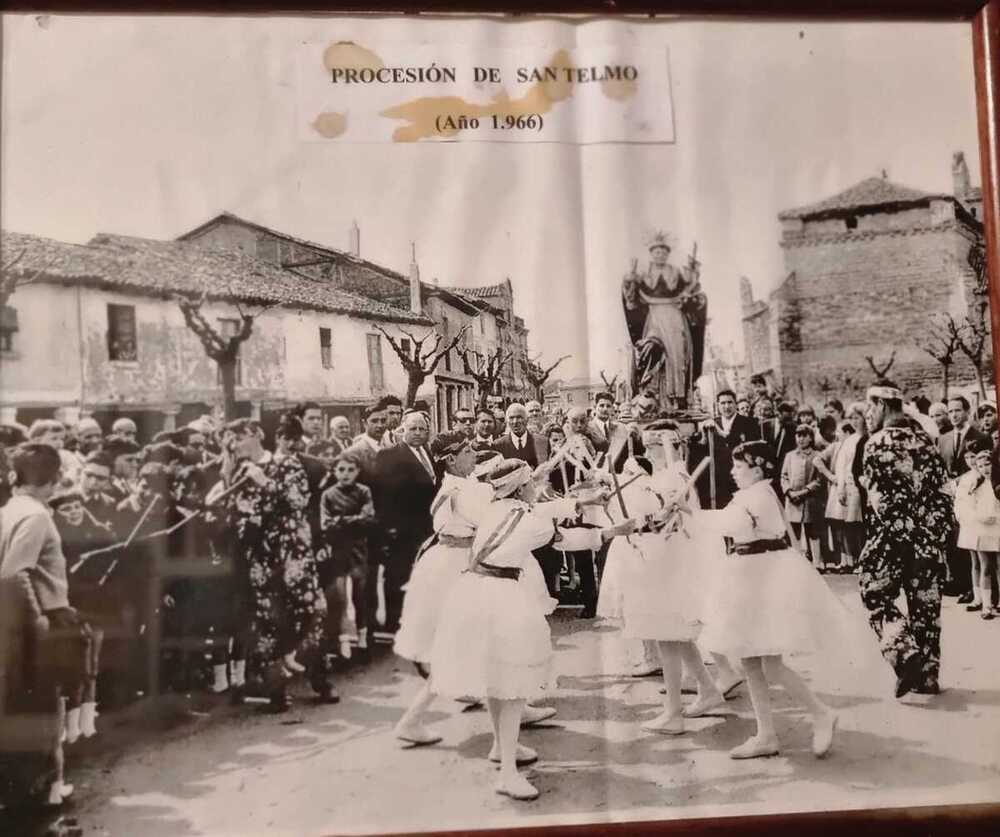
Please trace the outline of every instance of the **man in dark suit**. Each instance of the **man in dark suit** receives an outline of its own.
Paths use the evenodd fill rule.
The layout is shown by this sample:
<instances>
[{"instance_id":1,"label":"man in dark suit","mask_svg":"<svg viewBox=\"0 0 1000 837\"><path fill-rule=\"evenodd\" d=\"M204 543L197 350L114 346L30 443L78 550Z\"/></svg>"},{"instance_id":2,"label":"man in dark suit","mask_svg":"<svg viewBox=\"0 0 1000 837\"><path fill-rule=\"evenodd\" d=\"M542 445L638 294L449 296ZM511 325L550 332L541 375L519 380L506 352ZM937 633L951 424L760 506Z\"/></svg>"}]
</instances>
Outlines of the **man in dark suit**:
<instances>
[{"instance_id":1,"label":"man in dark suit","mask_svg":"<svg viewBox=\"0 0 1000 837\"><path fill-rule=\"evenodd\" d=\"M508 430L506 434L494 440L493 447L505 458L519 459L526 462L533 468L548 459L548 443L545 436L530 432L527 427L527 409L523 404L513 403L506 409L506 419Z\"/></svg>"},{"instance_id":2,"label":"man in dark suit","mask_svg":"<svg viewBox=\"0 0 1000 837\"><path fill-rule=\"evenodd\" d=\"M387 557L385 566L384 589L386 608L386 633L394 634L398 630L403 600L402 588L408 580L419 546L434 532L430 507L436 492L437 481L428 448L429 426L426 417L417 411L404 414L401 426L402 441L389 448L379 451L376 457L376 509L387 540Z\"/></svg>"},{"instance_id":3,"label":"man in dark suit","mask_svg":"<svg viewBox=\"0 0 1000 837\"><path fill-rule=\"evenodd\" d=\"M696 486L701 505L706 508L723 508L731 499L736 487L731 475L732 463L731 455L734 448L747 441L759 440L761 436L760 427L756 420L737 413L735 392L727 389L719 392L716 398L717 418L704 421L700 426L701 433L692 438L689 444L690 468L695 468L703 457L714 454L714 464L701 475ZM715 495L713 504L711 477L712 469L715 474Z\"/></svg>"},{"instance_id":4,"label":"man in dark suit","mask_svg":"<svg viewBox=\"0 0 1000 837\"><path fill-rule=\"evenodd\" d=\"M760 423L761 427L761 438L770 444L776 453L776 477L772 482L780 498L784 498L780 486L780 475L782 466L787 453L796 447L795 436L795 406L787 401L779 404L778 417L762 419Z\"/></svg>"},{"instance_id":5,"label":"man in dark suit","mask_svg":"<svg viewBox=\"0 0 1000 837\"><path fill-rule=\"evenodd\" d=\"M965 446L971 441L985 440L990 441L970 420L970 405L967 399L962 396L956 396L948 400L948 415L952 425L952 430L938 437L938 449L950 477L956 478L966 473L970 469L965 460ZM958 596L958 603L965 604L972 602L971 557L968 551L957 548L957 531L953 531L947 554L948 571L949 579L946 588L946 594Z\"/></svg>"}]
</instances>

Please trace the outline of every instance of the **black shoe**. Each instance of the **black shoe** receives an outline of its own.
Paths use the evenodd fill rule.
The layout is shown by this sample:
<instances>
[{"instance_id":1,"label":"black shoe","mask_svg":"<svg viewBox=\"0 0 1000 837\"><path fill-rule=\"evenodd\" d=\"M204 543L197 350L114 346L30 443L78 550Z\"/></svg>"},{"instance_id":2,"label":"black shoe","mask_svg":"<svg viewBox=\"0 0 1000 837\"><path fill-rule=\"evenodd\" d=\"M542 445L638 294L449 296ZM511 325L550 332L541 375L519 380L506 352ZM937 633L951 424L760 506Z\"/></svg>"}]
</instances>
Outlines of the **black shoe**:
<instances>
[{"instance_id":1,"label":"black shoe","mask_svg":"<svg viewBox=\"0 0 1000 837\"><path fill-rule=\"evenodd\" d=\"M897 699L902 697L915 689L920 685L923 672L923 662L919 654L913 654L903 662L896 682L895 695Z\"/></svg>"},{"instance_id":2,"label":"black shoe","mask_svg":"<svg viewBox=\"0 0 1000 837\"><path fill-rule=\"evenodd\" d=\"M959 596L956 603L961 604L970 604L973 600L973 595L967 592L960 595Z\"/></svg>"},{"instance_id":3,"label":"black shoe","mask_svg":"<svg viewBox=\"0 0 1000 837\"><path fill-rule=\"evenodd\" d=\"M926 682L919 685L912 690L913 694L928 695L936 695L940 694L940 686L935 682L926 683Z\"/></svg>"},{"instance_id":4,"label":"black shoe","mask_svg":"<svg viewBox=\"0 0 1000 837\"><path fill-rule=\"evenodd\" d=\"M316 702L320 704L333 705L340 702L340 698L339 694L333 686L329 684L329 686L317 692Z\"/></svg>"},{"instance_id":5,"label":"black shoe","mask_svg":"<svg viewBox=\"0 0 1000 837\"><path fill-rule=\"evenodd\" d=\"M967 604L965 608L966 612L976 612L982 610L982 603L974 603L972 604Z\"/></svg>"}]
</instances>

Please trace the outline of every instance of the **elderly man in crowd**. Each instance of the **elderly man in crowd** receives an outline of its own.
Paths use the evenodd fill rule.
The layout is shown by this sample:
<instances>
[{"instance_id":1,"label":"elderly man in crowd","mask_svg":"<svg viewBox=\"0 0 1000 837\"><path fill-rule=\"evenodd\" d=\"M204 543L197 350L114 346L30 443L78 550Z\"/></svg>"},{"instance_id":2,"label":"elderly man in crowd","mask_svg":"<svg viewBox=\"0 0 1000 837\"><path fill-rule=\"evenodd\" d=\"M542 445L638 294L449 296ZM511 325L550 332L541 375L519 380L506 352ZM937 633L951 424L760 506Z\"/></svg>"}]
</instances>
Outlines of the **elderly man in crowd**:
<instances>
[{"instance_id":1,"label":"elderly man in crowd","mask_svg":"<svg viewBox=\"0 0 1000 837\"><path fill-rule=\"evenodd\" d=\"M96 420L92 418L85 418L80 420L76 426L76 435L78 443L78 451L81 456L85 457L92 452L101 448L103 441L102 429Z\"/></svg>"},{"instance_id":2,"label":"elderly man in crowd","mask_svg":"<svg viewBox=\"0 0 1000 837\"><path fill-rule=\"evenodd\" d=\"M532 400L527 402L525 406L527 411L529 430L534 433L543 433L545 425L545 419L542 406L537 400Z\"/></svg>"},{"instance_id":3,"label":"elderly man in crowd","mask_svg":"<svg viewBox=\"0 0 1000 837\"><path fill-rule=\"evenodd\" d=\"M346 416L340 415L332 417L329 424L330 432L330 440L333 445L335 455L338 455L346 451L353 443L350 422Z\"/></svg>"},{"instance_id":4,"label":"elderly man in crowd","mask_svg":"<svg viewBox=\"0 0 1000 837\"><path fill-rule=\"evenodd\" d=\"M394 634L398 630L403 598L402 588L408 581L417 552L424 540L432 534L433 526L430 508L436 491L437 479L428 448L429 425L424 415L418 412L404 414L401 428L402 441L389 448L379 451L376 458L376 509L386 540L387 551L384 582L386 613L385 633Z\"/></svg>"},{"instance_id":5,"label":"elderly man in crowd","mask_svg":"<svg viewBox=\"0 0 1000 837\"><path fill-rule=\"evenodd\" d=\"M506 410L507 433L494 440L493 447L506 459L516 458L526 462L533 468L548 458L548 443L545 436L528 430L528 416L526 406L514 402Z\"/></svg>"},{"instance_id":6,"label":"elderly man in crowd","mask_svg":"<svg viewBox=\"0 0 1000 837\"><path fill-rule=\"evenodd\" d=\"M948 416L948 410L947 405L943 402L935 402L930 405L928 409L928 415L935 423L938 429L938 439L953 429L951 422Z\"/></svg>"},{"instance_id":7,"label":"elderly man in crowd","mask_svg":"<svg viewBox=\"0 0 1000 837\"><path fill-rule=\"evenodd\" d=\"M136 423L131 419L124 417L116 419L112 426L112 435L129 440L133 442L137 442L138 430Z\"/></svg>"}]
</instances>

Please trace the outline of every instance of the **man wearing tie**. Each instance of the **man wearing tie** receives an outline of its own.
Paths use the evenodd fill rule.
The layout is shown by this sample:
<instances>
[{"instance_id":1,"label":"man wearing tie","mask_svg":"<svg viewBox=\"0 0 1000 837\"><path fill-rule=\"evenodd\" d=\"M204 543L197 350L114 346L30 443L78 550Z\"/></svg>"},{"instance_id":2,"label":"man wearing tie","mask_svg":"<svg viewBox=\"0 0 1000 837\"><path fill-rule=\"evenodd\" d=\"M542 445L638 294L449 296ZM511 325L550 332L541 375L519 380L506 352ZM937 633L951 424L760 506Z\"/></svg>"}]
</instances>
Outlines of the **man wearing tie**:
<instances>
[{"instance_id":1,"label":"man wearing tie","mask_svg":"<svg viewBox=\"0 0 1000 837\"><path fill-rule=\"evenodd\" d=\"M433 532L431 505L437 489L437 479L427 446L430 426L422 413L410 412L404 415L400 429L402 440L391 447L379 451L376 457L376 508L387 543L387 557L384 576L386 615L385 632L393 634L398 630L403 600L402 587L408 582L418 548Z\"/></svg>"},{"instance_id":2,"label":"man wearing tie","mask_svg":"<svg viewBox=\"0 0 1000 837\"><path fill-rule=\"evenodd\" d=\"M334 446L335 456L344 452L352 445L353 441L351 431L350 422L346 416L338 415L330 419L330 439Z\"/></svg>"},{"instance_id":3,"label":"man wearing tie","mask_svg":"<svg viewBox=\"0 0 1000 837\"><path fill-rule=\"evenodd\" d=\"M970 467L965 463L964 448L969 441L985 439L985 435L969 420L970 404L964 396L956 396L948 400L948 416L953 426L952 430L939 436L938 441L938 448L950 477L954 479L966 473ZM968 551L959 549L956 541L957 531L953 531L947 554L949 579L946 589L947 595L957 595L959 603L966 604L972 601L971 557Z\"/></svg>"},{"instance_id":4,"label":"man wearing tie","mask_svg":"<svg viewBox=\"0 0 1000 837\"><path fill-rule=\"evenodd\" d=\"M506 410L507 433L494 441L493 448L506 458L515 458L526 462L533 468L548 459L548 445L546 437L529 431L527 409L523 404L513 403Z\"/></svg>"},{"instance_id":5,"label":"man wearing tie","mask_svg":"<svg viewBox=\"0 0 1000 837\"><path fill-rule=\"evenodd\" d=\"M796 428L795 419L795 408L793 404L786 402L779 404L778 417L762 419L760 423L761 427L761 438L772 446L776 452L777 474L772 484L778 494L779 498L783 499L780 483L780 473L786 454L796 448L795 433Z\"/></svg>"},{"instance_id":6,"label":"man wearing tie","mask_svg":"<svg viewBox=\"0 0 1000 837\"><path fill-rule=\"evenodd\" d=\"M703 508L725 508L737 488L731 474L732 463L731 454L733 449L744 442L761 439L760 427L755 419L737 414L736 397L732 390L724 389L717 394L716 403L718 418L705 420L700 426L700 436L692 437L689 443L689 468L693 470L705 456L713 455L714 459L711 469L715 474L713 498L711 477L708 468L695 485Z\"/></svg>"}]
</instances>

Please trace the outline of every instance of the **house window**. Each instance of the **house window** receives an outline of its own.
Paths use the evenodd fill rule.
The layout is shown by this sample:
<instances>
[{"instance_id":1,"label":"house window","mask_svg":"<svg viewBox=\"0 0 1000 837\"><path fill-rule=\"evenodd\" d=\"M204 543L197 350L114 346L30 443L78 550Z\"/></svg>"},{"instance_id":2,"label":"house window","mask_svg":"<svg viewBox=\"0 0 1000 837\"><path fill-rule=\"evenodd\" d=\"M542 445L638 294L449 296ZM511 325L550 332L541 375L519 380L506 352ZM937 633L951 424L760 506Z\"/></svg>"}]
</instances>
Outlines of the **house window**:
<instances>
[{"instance_id":1,"label":"house window","mask_svg":"<svg viewBox=\"0 0 1000 837\"><path fill-rule=\"evenodd\" d=\"M330 328L320 327L319 332L321 362L324 369L332 369L332 336Z\"/></svg>"},{"instance_id":2,"label":"house window","mask_svg":"<svg viewBox=\"0 0 1000 837\"><path fill-rule=\"evenodd\" d=\"M378 393L384 391L384 379L380 334L367 334L367 351L371 392Z\"/></svg>"},{"instance_id":3,"label":"house window","mask_svg":"<svg viewBox=\"0 0 1000 837\"><path fill-rule=\"evenodd\" d=\"M235 336L239 333L241 326L240 320L233 318L218 318L219 332L223 339L228 339ZM237 352L235 372L235 382L236 386L243 386L242 365L242 345ZM221 370L217 370L217 382L221 385L222 381Z\"/></svg>"},{"instance_id":4,"label":"house window","mask_svg":"<svg viewBox=\"0 0 1000 837\"><path fill-rule=\"evenodd\" d=\"M18 318L16 309L10 306L4 306L0 311L0 352L14 352L14 335L18 330Z\"/></svg>"},{"instance_id":5,"label":"house window","mask_svg":"<svg viewBox=\"0 0 1000 837\"><path fill-rule=\"evenodd\" d=\"M109 357L110 361L133 362L137 361L137 339L136 330L135 307L130 305L107 304L107 317L108 323L107 338Z\"/></svg>"}]
</instances>

